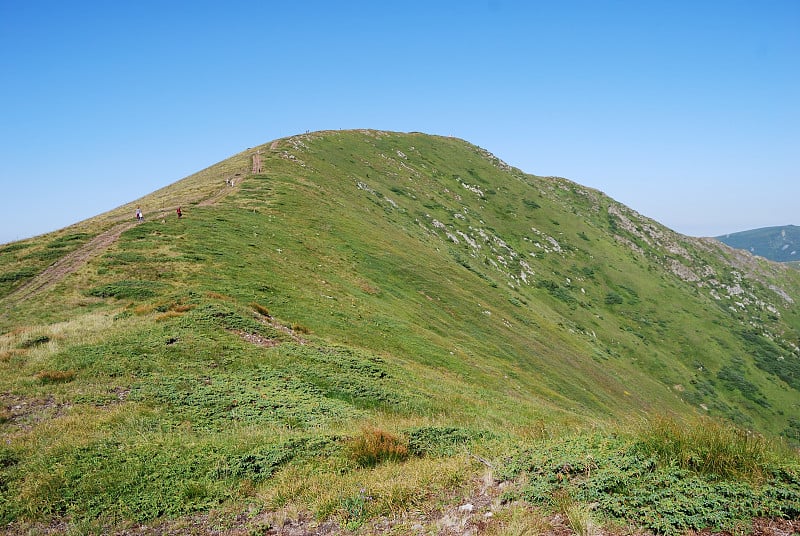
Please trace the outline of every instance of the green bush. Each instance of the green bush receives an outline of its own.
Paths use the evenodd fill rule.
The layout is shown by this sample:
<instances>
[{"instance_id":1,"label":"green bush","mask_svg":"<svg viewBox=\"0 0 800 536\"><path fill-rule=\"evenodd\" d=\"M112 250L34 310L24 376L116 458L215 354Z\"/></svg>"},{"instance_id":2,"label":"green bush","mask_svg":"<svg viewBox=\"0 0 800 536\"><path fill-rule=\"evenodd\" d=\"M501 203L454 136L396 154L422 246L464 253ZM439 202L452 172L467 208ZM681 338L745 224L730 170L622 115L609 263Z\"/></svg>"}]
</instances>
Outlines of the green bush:
<instances>
[{"instance_id":1,"label":"green bush","mask_svg":"<svg viewBox=\"0 0 800 536\"><path fill-rule=\"evenodd\" d=\"M492 436L488 433L455 427L427 426L409 429L405 433L408 437L409 453L416 456L435 455L452 455L465 446L475 440Z\"/></svg>"},{"instance_id":2,"label":"green bush","mask_svg":"<svg viewBox=\"0 0 800 536\"><path fill-rule=\"evenodd\" d=\"M56 239L47 245L47 248L53 249L69 247L73 246L73 248L90 237L91 235L84 233L73 233Z\"/></svg>"},{"instance_id":3,"label":"green bush","mask_svg":"<svg viewBox=\"0 0 800 536\"><path fill-rule=\"evenodd\" d=\"M794 518L800 514L800 466L796 457L761 438L740 436L739 431L716 423L704 421L689 425L665 419L657 419L632 437L596 433L543 441L526 447L510 457L498 472L499 478L509 480L524 476L525 482L520 490L507 495L507 499L520 498L556 511L564 507L559 498L568 497L577 504L594 504L601 517L634 525L658 534L676 535L710 528L714 531L731 531L758 517Z\"/></svg>"},{"instance_id":4,"label":"green bush","mask_svg":"<svg viewBox=\"0 0 800 536\"><path fill-rule=\"evenodd\" d=\"M0 283L15 282L22 279L26 279L34 276L38 272L33 268L27 267L22 269L10 272L0 274Z\"/></svg>"},{"instance_id":5,"label":"green bush","mask_svg":"<svg viewBox=\"0 0 800 536\"><path fill-rule=\"evenodd\" d=\"M159 282L136 280L125 280L96 287L86 292L88 296L104 298L111 297L118 299L145 299L154 297L164 292L168 285Z\"/></svg>"},{"instance_id":6,"label":"green bush","mask_svg":"<svg viewBox=\"0 0 800 536\"><path fill-rule=\"evenodd\" d=\"M45 335L39 335L26 339L19 343L18 348L24 349L28 349L39 345L48 343L51 340L49 336Z\"/></svg>"}]
</instances>

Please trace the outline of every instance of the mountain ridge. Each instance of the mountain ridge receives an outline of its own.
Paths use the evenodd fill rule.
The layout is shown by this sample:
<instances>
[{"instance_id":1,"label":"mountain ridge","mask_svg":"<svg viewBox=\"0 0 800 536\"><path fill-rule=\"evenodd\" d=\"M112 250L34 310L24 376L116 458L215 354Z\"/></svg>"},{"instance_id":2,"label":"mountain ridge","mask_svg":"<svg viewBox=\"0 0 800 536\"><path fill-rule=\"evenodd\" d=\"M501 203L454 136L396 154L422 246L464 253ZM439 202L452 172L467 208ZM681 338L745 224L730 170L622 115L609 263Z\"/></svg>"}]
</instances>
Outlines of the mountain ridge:
<instances>
[{"instance_id":1,"label":"mountain ridge","mask_svg":"<svg viewBox=\"0 0 800 536\"><path fill-rule=\"evenodd\" d=\"M800 410L794 403L800 390L800 320L794 306L800 295L800 273L715 242L682 236L599 192L562 178L529 175L468 142L448 137L363 130L306 133L256 146L138 200L58 232L0 247L0 364L8 372L0 387L6 409L2 433L15 437L8 467L82 467L57 482L25 470L5 476L18 493L14 508L54 509L89 518L98 496L88 478L111 479L91 457L163 460L163 452L183 452L180 458L219 469L171 476L164 481L191 494L147 505L152 498L134 484L137 478L158 489L150 470L106 485L139 506L112 510L123 518L145 520L209 507L226 495L218 480L241 486L243 477L267 493L300 467L292 464L294 456L327 475L316 460L330 455L357 479L342 442L365 424L399 432L413 442L418 434L439 434L442 449L453 434L473 449L507 448L520 438L558 435L557 430L603 428L669 414L691 418L708 414L772 436L800 441ZM81 260L59 279L31 294L19 293L53 264L72 255ZM72 506L60 498L65 489L85 489ZM75 440L67 431L80 419L87 439ZM115 239L94 250L93 240L119 229ZM130 224L137 205L144 209L146 222ZM149 451L150 445L169 444L165 451ZM3 519L17 519L12 507Z\"/></svg>"},{"instance_id":2,"label":"mountain ridge","mask_svg":"<svg viewBox=\"0 0 800 536\"><path fill-rule=\"evenodd\" d=\"M713 241L682 236L608 198L601 192L581 186L559 177L537 177L542 187L551 194L568 193L583 200L585 214L604 212L614 241L644 262L655 262L682 281L706 293L706 297L718 302L729 301L734 310L745 311L749 308L761 309L761 313L779 314L781 309L793 304L795 299L780 286L765 279L781 275L779 266L766 264L735 251L717 247ZM87 221L91 224L99 220L105 225L113 219L121 219L138 204L159 204L156 210L145 209L146 218L156 213L162 218L175 206L183 204L191 207L215 195L233 193L235 189L208 180L213 173L218 181L223 177L241 177L247 172L252 154L272 152L273 156L300 168L307 166L294 151L304 148L304 140L327 136L342 136L341 132L329 131L276 140L251 149L141 199ZM484 255L481 262L503 278L506 285L530 285L535 276L529 262L500 237L488 235L486 230L456 229L455 224L466 220L466 216L457 214L446 224L427 214L427 223L416 222L430 235L436 235L451 247L459 247L465 251L454 253L455 260L472 273L489 281L494 277L471 264L481 250L480 240L497 251L496 258ZM688 248L713 255L728 262L748 278L762 287L758 294L742 287L736 275L724 281L716 277L713 268L708 264L697 263L697 253ZM564 251L556 237L532 226L533 233L522 240L533 250L528 255L565 257L570 251ZM467 144L476 154L490 162L492 166L524 182L525 173L509 166L484 150ZM397 210L394 199L373 189L367 181L368 177L353 181L356 189L376 201L390 204L388 210ZM535 284L572 303L570 283L541 278ZM463 193L485 200L496 193L485 194L477 184L470 184L460 176L454 183ZM576 212L576 205L555 195L552 199L566 211ZM503 253L519 262L513 273L502 265ZM355 131L368 137L391 136L395 134L377 131ZM383 157L395 160L398 169L403 169L405 154L398 150L403 156ZM535 211L536 201L525 200L527 209ZM178 194L173 193L179 183L184 191ZM599 223L595 222L578 232L582 233ZM617 296L604 296L611 302ZM474 255L471 260L460 255ZM451 138L434 138L454 142ZM403 192L393 192L399 197Z\"/></svg>"},{"instance_id":3,"label":"mountain ridge","mask_svg":"<svg viewBox=\"0 0 800 536\"><path fill-rule=\"evenodd\" d=\"M748 251L753 254L778 262L797 262L800 258L798 258L798 249L800 249L800 227L793 225L775 226L730 233L716 237L716 239L732 247Z\"/></svg>"}]
</instances>

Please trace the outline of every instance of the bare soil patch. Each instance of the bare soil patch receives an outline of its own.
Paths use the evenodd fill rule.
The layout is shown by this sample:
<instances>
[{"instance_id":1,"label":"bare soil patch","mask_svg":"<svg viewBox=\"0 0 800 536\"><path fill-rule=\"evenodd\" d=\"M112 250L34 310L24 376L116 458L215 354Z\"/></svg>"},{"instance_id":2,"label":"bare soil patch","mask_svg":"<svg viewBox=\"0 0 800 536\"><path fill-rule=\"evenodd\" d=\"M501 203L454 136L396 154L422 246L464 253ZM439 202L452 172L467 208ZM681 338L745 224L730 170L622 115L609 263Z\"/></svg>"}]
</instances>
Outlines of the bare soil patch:
<instances>
[{"instance_id":1,"label":"bare soil patch","mask_svg":"<svg viewBox=\"0 0 800 536\"><path fill-rule=\"evenodd\" d=\"M36 424L48 419L56 418L63 415L69 405L56 402L52 397L42 398L27 398L9 393L0 393L0 406L2 413L5 422L26 430L32 429Z\"/></svg>"}]
</instances>

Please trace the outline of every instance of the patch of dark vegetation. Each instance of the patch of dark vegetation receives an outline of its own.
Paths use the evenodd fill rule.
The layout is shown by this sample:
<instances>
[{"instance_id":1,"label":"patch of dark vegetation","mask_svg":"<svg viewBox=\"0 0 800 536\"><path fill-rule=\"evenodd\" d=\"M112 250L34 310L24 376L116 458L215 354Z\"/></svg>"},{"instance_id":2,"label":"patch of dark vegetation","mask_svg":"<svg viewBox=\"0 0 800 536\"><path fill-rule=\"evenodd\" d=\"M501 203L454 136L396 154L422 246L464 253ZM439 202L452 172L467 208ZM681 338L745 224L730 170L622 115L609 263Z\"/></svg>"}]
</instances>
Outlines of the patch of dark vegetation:
<instances>
[{"instance_id":1,"label":"patch of dark vegetation","mask_svg":"<svg viewBox=\"0 0 800 536\"><path fill-rule=\"evenodd\" d=\"M676 535L712 528L716 531L732 531L758 517L794 519L800 514L800 467L774 462L767 440L734 429L705 422L702 430L675 423L657 424L637 441L600 435L578 436L545 443L518 452L503 469L501 477L507 479L524 477L525 483L519 492L510 494L506 499L521 498L555 511L562 509L565 496L574 504L593 504L600 515L608 519L631 523L657 534Z\"/></svg>"},{"instance_id":2,"label":"patch of dark vegetation","mask_svg":"<svg viewBox=\"0 0 800 536\"><path fill-rule=\"evenodd\" d=\"M99 286L86 292L86 295L95 297L104 298L112 297L118 299L145 299L155 297L163 293L168 286L164 283L142 280L126 280Z\"/></svg>"},{"instance_id":3,"label":"patch of dark vegetation","mask_svg":"<svg viewBox=\"0 0 800 536\"><path fill-rule=\"evenodd\" d=\"M289 336L272 327L261 322L250 313L245 315L232 306L218 303L213 303L197 307L184 317L183 325L190 327L196 324L217 326L229 331L257 334L276 340L292 340Z\"/></svg>"},{"instance_id":4,"label":"patch of dark vegetation","mask_svg":"<svg viewBox=\"0 0 800 536\"><path fill-rule=\"evenodd\" d=\"M290 429L304 429L325 424L333 420L354 417L357 413L353 407L341 401L329 398L316 386L289 372L265 369L252 369L239 373L217 374L212 378L197 376L175 376L163 377L133 386L129 399L168 408L174 420L174 427L186 421L196 430L218 431L228 429L233 422L252 425L273 425L284 426Z\"/></svg>"},{"instance_id":5,"label":"patch of dark vegetation","mask_svg":"<svg viewBox=\"0 0 800 536\"><path fill-rule=\"evenodd\" d=\"M49 243L46 247L52 249L60 248L75 247L87 239L91 237L91 235L84 233L73 233L59 238Z\"/></svg>"},{"instance_id":6,"label":"patch of dark vegetation","mask_svg":"<svg viewBox=\"0 0 800 536\"><path fill-rule=\"evenodd\" d=\"M578 301L570 292L568 288L560 285L557 283L546 279L542 279L536 282L537 288L545 289L553 297L571 306L576 305Z\"/></svg>"},{"instance_id":7,"label":"patch of dark vegetation","mask_svg":"<svg viewBox=\"0 0 800 536\"><path fill-rule=\"evenodd\" d=\"M39 335L24 340L18 344L18 348L25 349L29 349L33 347L48 343L52 339L46 335Z\"/></svg>"},{"instance_id":8,"label":"patch of dark vegetation","mask_svg":"<svg viewBox=\"0 0 800 536\"><path fill-rule=\"evenodd\" d=\"M729 364L722 367L717 376L723 383L731 389L738 390L746 398L766 408L770 407L769 403L756 385L746 379L744 375L743 367L744 363L740 358L733 358Z\"/></svg>"},{"instance_id":9,"label":"patch of dark vegetation","mask_svg":"<svg viewBox=\"0 0 800 536\"><path fill-rule=\"evenodd\" d=\"M62 257L69 252L64 249L59 248L57 249L45 249L33 252L23 257L23 260L27 260L45 262L52 262Z\"/></svg>"},{"instance_id":10,"label":"patch of dark vegetation","mask_svg":"<svg viewBox=\"0 0 800 536\"><path fill-rule=\"evenodd\" d=\"M800 446L800 419L793 418L789 418L788 425L781 434L795 446Z\"/></svg>"},{"instance_id":11,"label":"patch of dark vegetation","mask_svg":"<svg viewBox=\"0 0 800 536\"><path fill-rule=\"evenodd\" d=\"M0 445L0 470L7 469L19 463L20 459L19 454L15 451L5 445ZM5 491L6 486L4 482L0 482L0 491Z\"/></svg>"},{"instance_id":12,"label":"patch of dark vegetation","mask_svg":"<svg viewBox=\"0 0 800 536\"><path fill-rule=\"evenodd\" d=\"M226 430L233 421L245 425L276 425L294 429L305 429L324 425L332 421L359 416L363 410L378 408L394 412L414 411L424 404L413 395L399 390L395 381L377 357L346 348L314 348L310 346L271 341L270 345L261 345L273 353L274 366L261 365L223 373L216 371L214 375L159 375L132 387L130 399L164 408L172 415L176 423L187 422L196 430Z\"/></svg>"},{"instance_id":13,"label":"patch of dark vegetation","mask_svg":"<svg viewBox=\"0 0 800 536\"><path fill-rule=\"evenodd\" d=\"M281 348L291 363L291 368L330 398L340 400L361 409L380 408L387 411L403 413L417 407L421 403L413 395L400 393L396 388L383 360L377 356L347 347L328 347L314 348L307 346L287 345Z\"/></svg>"},{"instance_id":14,"label":"patch of dark vegetation","mask_svg":"<svg viewBox=\"0 0 800 536\"><path fill-rule=\"evenodd\" d=\"M489 432L456 427L438 426L426 426L409 429L404 432L408 438L409 453L416 456L452 456L465 448L475 440L495 438L495 435Z\"/></svg>"},{"instance_id":15,"label":"patch of dark vegetation","mask_svg":"<svg viewBox=\"0 0 800 536\"><path fill-rule=\"evenodd\" d=\"M3 254L21 250L26 248L31 247L32 243L19 242L15 243L9 244L0 248L0 254Z\"/></svg>"},{"instance_id":16,"label":"patch of dark vegetation","mask_svg":"<svg viewBox=\"0 0 800 536\"><path fill-rule=\"evenodd\" d=\"M30 278L37 274L37 270L31 267L27 267L15 271L7 272L0 274L0 283L13 283L21 280Z\"/></svg>"},{"instance_id":17,"label":"patch of dark vegetation","mask_svg":"<svg viewBox=\"0 0 800 536\"><path fill-rule=\"evenodd\" d=\"M103 256L103 265L106 266L136 264L152 261L153 259L138 253L125 251L121 251L117 252L109 253Z\"/></svg>"},{"instance_id":18,"label":"patch of dark vegetation","mask_svg":"<svg viewBox=\"0 0 800 536\"><path fill-rule=\"evenodd\" d=\"M800 358L789 352L784 351L773 341L764 336L755 330L746 330L741 332L741 338L745 341L745 345L758 368L778 377L794 389L800 391Z\"/></svg>"},{"instance_id":19,"label":"patch of dark vegetation","mask_svg":"<svg viewBox=\"0 0 800 536\"><path fill-rule=\"evenodd\" d=\"M298 450L298 446L296 441L283 444L274 445L244 454L232 461L220 472L219 476L224 476L240 478L246 478L256 483L263 481L269 478L283 465L292 460Z\"/></svg>"}]
</instances>

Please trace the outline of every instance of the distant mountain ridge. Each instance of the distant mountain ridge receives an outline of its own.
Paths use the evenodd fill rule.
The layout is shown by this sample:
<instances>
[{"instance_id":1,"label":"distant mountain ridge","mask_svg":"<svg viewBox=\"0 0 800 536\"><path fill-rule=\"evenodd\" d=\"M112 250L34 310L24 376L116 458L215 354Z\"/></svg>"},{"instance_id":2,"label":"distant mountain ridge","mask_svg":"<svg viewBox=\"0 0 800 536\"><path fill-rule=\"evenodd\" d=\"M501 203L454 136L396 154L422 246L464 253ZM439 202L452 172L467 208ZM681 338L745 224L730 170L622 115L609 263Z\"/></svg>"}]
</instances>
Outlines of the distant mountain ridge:
<instances>
[{"instance_id":1,"label":"distant mountain ridge","mask_svg":"<svg viewBox=\"0 0 800 536\"><path fill-rule=\"evenodd\" d=\"M800 226L787 225L783 226L768 227L732 233L716 237L716 239L734 248L748 251L753 254L778 262L800 261Z\"/></svg>"}]
</instances>

